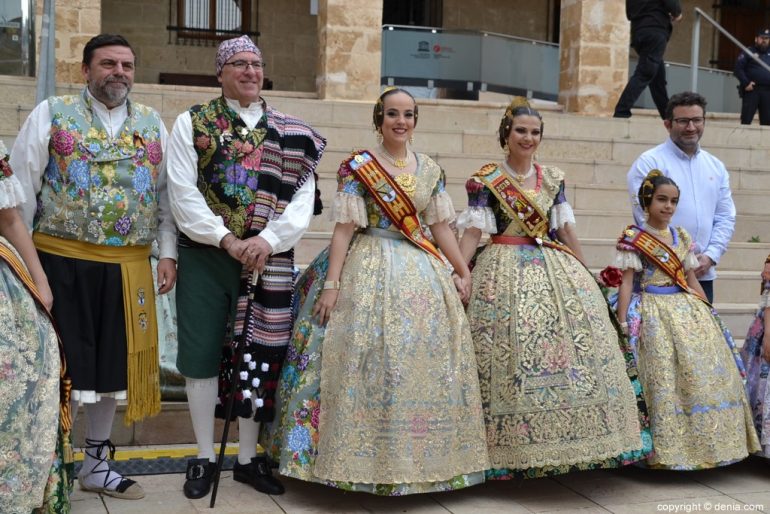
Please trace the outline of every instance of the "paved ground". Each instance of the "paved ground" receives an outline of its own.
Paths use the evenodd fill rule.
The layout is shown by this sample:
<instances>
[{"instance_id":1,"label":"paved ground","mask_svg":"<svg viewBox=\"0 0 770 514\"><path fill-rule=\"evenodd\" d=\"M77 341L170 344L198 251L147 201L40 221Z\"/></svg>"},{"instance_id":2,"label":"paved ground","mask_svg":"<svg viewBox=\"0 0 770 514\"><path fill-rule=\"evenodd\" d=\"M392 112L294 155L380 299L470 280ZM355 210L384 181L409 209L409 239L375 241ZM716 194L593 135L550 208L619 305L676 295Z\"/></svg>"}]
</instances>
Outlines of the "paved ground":
<instances>
[{"instance_id":1,"label":"paved ground","mask_svg":"<svg viewBox=\"0 0 770 514\"><path fill-rule=\"evenodd\" d=\"M424 513L485 514L570 512L589 513L724 512L770 512L770 463L762 459L754 458L727 468L695 472L652 471L631 467L618 470L581 472L555 478L489 483L459 491L437 494L400 497L378 497L362 493L348 493L323 486L285 479L286 494L274 497L260 494L244 485L233 481L229 472L223 474L216 509L208 509L209 498L192 501L185 498L181 491L183 475L156 475L135 477L143 486L148 495L141 501L119 500L77 490L73 496L73 514L134 513L156 514L219 513L239 514L358 513Z\"/></svg>"}]
</instances>

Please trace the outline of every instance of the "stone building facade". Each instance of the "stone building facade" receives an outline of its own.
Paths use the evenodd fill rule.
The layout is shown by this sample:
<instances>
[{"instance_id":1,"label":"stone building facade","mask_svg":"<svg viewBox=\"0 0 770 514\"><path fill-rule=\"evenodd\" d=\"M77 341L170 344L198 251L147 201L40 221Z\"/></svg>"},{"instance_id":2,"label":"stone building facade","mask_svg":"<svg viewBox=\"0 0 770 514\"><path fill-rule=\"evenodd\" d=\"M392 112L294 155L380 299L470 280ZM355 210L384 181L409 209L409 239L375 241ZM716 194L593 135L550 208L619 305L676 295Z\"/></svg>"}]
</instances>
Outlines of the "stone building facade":
<instances>
[{"instance_id":1,"label":"stone building facade","mask_svg":"<svg viewBox=\"0 0 770 514\"><path fill-rule=\"evenodd\" d=\"M265 56L266 75L277 90L316 93L322 98L370 100L379 92L382 12L387 0L256 0L253 17L260 34L257 41ZM443 28L480 30L560 43L559 101L568 111L605 114L611 111L627 79L629 51L629 25L625 18L623 0L518 0L512 3L493 0L444 0L440 3ZM56 62L57 82L81 82L80 59L83 45L92 35L101 31L124 34L135 48L138 59L137 82L158 83L162 74L212 75L216 44L176 44L167 29L176 0L129 0L70 0L56 4ZM678 62L689 62L693 16L689 14L695 6L711 12L712 0L683 0L685 18L676 28L665 59ZM715 51L716 39L710 26L704 26L701 41L701 65L706 65ZM42 0L37 0L37 13L42 13Z\"/></svg>"}]
</instances>

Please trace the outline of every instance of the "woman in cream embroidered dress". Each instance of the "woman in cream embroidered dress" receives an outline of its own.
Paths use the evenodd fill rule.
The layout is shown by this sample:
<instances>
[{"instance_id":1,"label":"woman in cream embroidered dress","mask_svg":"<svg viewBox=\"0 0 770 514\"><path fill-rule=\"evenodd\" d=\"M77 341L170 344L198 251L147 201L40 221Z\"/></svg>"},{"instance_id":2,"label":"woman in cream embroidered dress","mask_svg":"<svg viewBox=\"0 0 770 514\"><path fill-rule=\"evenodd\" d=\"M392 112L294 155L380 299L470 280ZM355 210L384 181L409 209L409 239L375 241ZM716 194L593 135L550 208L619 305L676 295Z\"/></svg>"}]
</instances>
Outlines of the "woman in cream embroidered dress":
<instances>
[{"instance_id":1,"label":"woman in cream embroidered dress","mask_svg":"<svg viewBox=\"0 0 770 514\"><path fill-rule=\"evenodd\" d=\"M679 190L674 182L654 169L643 182L639 192L639 202L649 217L644 230L672 248L684 266L689 290L684 291L656 265L624 241L621 235L614 265L625 272L618 299L618 316L628 331L631 343L638 355L639 374L647 397L655 452L646 462L651 467L684 470L704 469L731 464L760 449L738 365L742 366L735 352L735 345L729 332L722 325L709 306L695 295L706 298L693 271L699 265L694 253L690 235L681 227L672 228L668 225L678 202Z\"/></svg>"},{"instance_id":2,"label":"woman in cream embroidered dress","mask_svg":"<svg viewBox=\"0 0 770 514\"><path fill-rule=\"evenodd\" d=\"M492 242L479 253L473 271L473 287L468 312L478 363L491 467L487 479L507 479L516 476L535 477L603 467L615 467L643 458L650 446L648 433L644 443L640 431L644 408L632 355L618 335L601 292L590 272L581 263L581 250L573 230L574 216L564 194L564 173L556 167L534 165L533 157L542 137L542 117L526 103L515 98L501 120L498 139L508 154L503 165L486 165L466 182L469 208L458 218L458 228L465 229L460 248L467 260L475 254L482 232L494 235ZM512 219L482 179L503 174L518 182L547 217L552 233L529 239L519 223ZM540 243L563 241L576 256Z\"/></svg>"},{"instance_id":3,"label":"woman in cream embroidered dress","mask_svg":"<svg viewBox=\"0 0 770 514\"><path fill-rule=\"evenodd\" d=\"M304 298L279 387L279 425L267 447L280 462L280 473L345 489L387 495L397 495L454 489L482 482L488 465L475 361L467 320L447 265L403 237L344 163L338 174L338 190L334 205L335 229L327 261L322 253L300 280L299 295ZM409 151L406 145L417 119L417 107L411 95L397 88L384 92L374 109L375 126L382 132L383 146L371 152L410 197L422 219L457 270L456 282L462 294L469 294L470 276L448 224L455 212L444 188L443 171L429 157Z\"/></svg>"},{"instance_id":4,"label":"woman in cream embroidered dress","mask_svg":"<svg viewBox=\"0 0 770 514\"><path fill-rule=\"evenodd\" d=\"M60 393L60 357L57 337L53 327L42 307L37 304L20 279L4 259L0 259L0 512L10 514L38 512L63 514L70 511L71 469L62 460L62 442L59 431ZM26 265L42 300L50 307L53 297L33 244L23 220L15 208L25 200L21 185L13 175L5 158L5 148L0 141L0 245L11 251L17 260Z\"/></svg>"}]
</instances>

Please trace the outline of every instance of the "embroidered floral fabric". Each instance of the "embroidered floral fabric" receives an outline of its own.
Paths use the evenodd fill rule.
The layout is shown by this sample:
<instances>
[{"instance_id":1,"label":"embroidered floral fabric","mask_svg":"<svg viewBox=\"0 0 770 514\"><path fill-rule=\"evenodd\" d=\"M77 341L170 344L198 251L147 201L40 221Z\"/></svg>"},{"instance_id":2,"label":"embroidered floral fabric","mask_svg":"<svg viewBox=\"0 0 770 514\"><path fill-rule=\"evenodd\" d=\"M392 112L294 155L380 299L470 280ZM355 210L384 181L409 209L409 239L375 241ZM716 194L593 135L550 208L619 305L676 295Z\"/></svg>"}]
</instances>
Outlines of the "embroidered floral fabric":
<instances>
[{"instance_id":1,"label":"embroidered floral fabric","mask_svg":"<svg viewBox=\"0 0 770 514\"><path fill-rule=\"evenodd\" d=\"M47 512L69 512L70 478L57 450L61 450L58 428L59 404L60 359L56 334L48 318L35 303L30 294L5 261L0 258L0 410L3 414L0 421L0 513L31 512L45 503ZM4 238L0 237L0 244L12 248Z\"/></svg>"},{"instance_id":2,"label":"embroidered floral fabric","mask_svg":"<svg viewBox=\"0 0 770 514\"><path fill-rule=\"evenodd\" d=\"M0 139L0 209L9 208L14 207L24 202L24 194L21 184L13 174L8 161L8 154L4 143Z\"/></svg>"},{"instance_id":3,"label":"embroidered floral fabric","mask_svg":"<svg viewBox=\"0 0 770 514\"><path fill-rule=\"evenodd\" d=\"M644 291L647 286L675 286L671 278L641 255L642 271L635 274L635 292L627 313L631 343L635 347L638 357L639 375L646 394L654 443L654 453L646 462L653 467L688 470L710 468L736 462L761 449L752 421L751 411L741 378L741 370L736 363L732 337L709 306L689 293L658 294ZM677 227L673 232L673 249L682 262L688 262L692 239L684 229Z\"/></svg>"},{"instance_id":4,"label":"embroidered floral fabric","mask_svg":"<svg viewBox=\"0 0 770 514\"><path fill-rule=\"evenodd\" d=\"M468 311L478 363L491 466L486 478L505 479L516 476L535 477L565 473L573 470L620 466L643 458L652 449L649 434L645 429L646 413L631 350L618 335L599 287L584 266L568 253L542 246L489 244L479 255L473 273L473 292ZM470 207L491 209L495 216L497 233L514 236L525 235L478 179L473 176L466 185ZM537 190L529 192L544 212L550 212L554 202L564 203L563 171L544 165Z\"/></svg>"},{"instance_id":5,"label":"embroidered floral fabric","mask_svg":"<svg viewBox=\"0 0 770 514\"><path fill-rule=\"evenodd\" d=\"M50 158L44 174L35 221L35 230L51 235L103 245L117 246L150 244L155 237L158 220L157 212L158 200L157 181L163 156L160 135L161 118L154 110L139 104L129 102L129 115L118 134L113 139L90 109L90 97L85 94L78 96L53 97L48 100L52 118L51 134L49 146Z\"/></svg>"},{"instance_id":6,"label":"embroidered floral fabric","mask_svg":"<svg viewBox=\"0 0 770 514\"><path fill-rule=\"evenodd\" d=\"M351 490L394 495L455 489L482 482L487 462L475 364L467 323L447 269L434 258L408 241L376 237L364 233L354 237L343 268L339 300L325 331L309 315L324 278L328 263L325 254L319 256L300 279L297 292L302 303L279 386L280 427L275 427L267 446L280 461L281 474ZM408 178L400 179L419 211L423 213L433 198L444 191L442 170L428 158L420 154L412 188ZM383 229L391 226L372 199L347 170L340 170L339 193L360 197L365 203L369 224Z\"/></svg>"},{"instance_id":7,"label":"embroidered floral fabric","mask_svg":"<svg viewBox=\"0 0 770 514\"><path fill-rule=\"evenodd\" d=\"M767 386L767 381L770 370L770 365L762 356L765 332L764 327L765 311L770 305L770 281L766 281L763 285L763 291L756 314L748 330L747 335L741 350L741 355L746 366L747 378L746 386L753 417L754 425L760 438L763 456L770 458L770 390Z\"/></svg>"},{"instance_id":8,"label":"embroidered floral fabric","mask_svg":"<svg viewBox=\"0 0 770 514\"><path fill-rule=\"evenodd\" d=\"M254 209L263 149L262 144L267 133L267 118L266 113L253 129L249 130L243 121L220 98L191 110L194 146L198 155L199 174L198 187L214 213L222 217L225 224L238 238L250 229Z\"/></svg>"}]
</instances>

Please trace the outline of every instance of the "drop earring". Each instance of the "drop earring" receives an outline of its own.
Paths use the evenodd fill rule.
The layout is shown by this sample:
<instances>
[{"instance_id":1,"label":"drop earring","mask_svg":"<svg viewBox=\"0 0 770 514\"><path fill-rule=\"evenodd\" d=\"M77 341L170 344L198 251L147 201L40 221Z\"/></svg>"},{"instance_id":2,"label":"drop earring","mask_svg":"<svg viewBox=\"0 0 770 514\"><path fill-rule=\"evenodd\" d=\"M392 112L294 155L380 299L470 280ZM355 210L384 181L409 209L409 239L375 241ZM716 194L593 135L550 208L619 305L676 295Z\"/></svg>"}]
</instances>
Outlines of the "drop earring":
<instances>
[{"instance_id":1,"label":"drop earring","mask_svg":"<svg viewBox=\"0 0 770 514\"><path fill-rule=\"evenodd\" d=\"M503 147L503 151L506 156L510 155L510 149L508 144L506 142Z\"/></svg>"},{"instance_id":2,"label":"drop earring","mask_svg":"<svg viewBox=\"0 0 770 514\"><path fill-rule=\"evenodd\" d=\"M409 144L410 145L414 145L414 137L412 136L410 136L408 140Z\"/></svg>"},{"instance_id":3,"label":"drop earring","mask_svg":"<svg viewBox=\"0 0 770 514\"><path fill-rule=\"evenodd\" d=\"M382 144L384 138L380 128L378 127L376 130L376 138L378 143L381 144Z\"/></svg>"}]
</instances>

